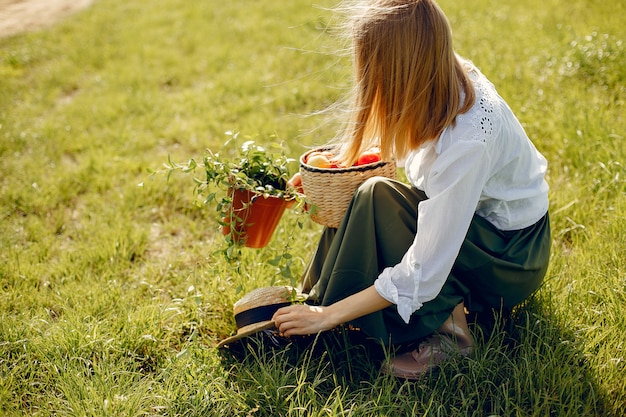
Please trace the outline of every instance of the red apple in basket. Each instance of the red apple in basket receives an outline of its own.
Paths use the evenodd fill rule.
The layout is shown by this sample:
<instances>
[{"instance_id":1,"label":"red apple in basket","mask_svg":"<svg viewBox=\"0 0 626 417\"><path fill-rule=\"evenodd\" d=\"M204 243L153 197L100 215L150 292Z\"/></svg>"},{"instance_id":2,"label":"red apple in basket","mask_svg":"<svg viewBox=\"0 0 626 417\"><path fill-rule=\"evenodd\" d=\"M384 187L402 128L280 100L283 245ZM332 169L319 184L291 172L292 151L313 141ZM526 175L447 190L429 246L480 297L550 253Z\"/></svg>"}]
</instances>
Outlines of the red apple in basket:
<instances>
[{"instance_id":1,"label":"red apple in basket","mask_svg":"<svg viewBox=\"0 0 626 417\"><path fill-rule=\"evenodd\" d=\"M355 165L359 166L360 165L364 165L373 163L381 161L381 156L379 148L372 148L365 151L360 154Z\"/></svg>"}]
</instances>

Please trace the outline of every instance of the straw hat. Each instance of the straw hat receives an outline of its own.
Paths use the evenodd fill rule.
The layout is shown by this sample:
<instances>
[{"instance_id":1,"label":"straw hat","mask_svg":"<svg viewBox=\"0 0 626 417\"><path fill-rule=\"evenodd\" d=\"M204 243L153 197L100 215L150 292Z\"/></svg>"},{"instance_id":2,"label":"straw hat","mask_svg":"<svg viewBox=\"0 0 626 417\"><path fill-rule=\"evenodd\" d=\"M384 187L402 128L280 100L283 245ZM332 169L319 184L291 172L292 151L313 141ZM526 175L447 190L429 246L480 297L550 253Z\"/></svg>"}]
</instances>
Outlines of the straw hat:
<instances>
[{"instance_id":1,"label":"straw hat","mask_svg":"<svg viewBox=\"0 0 626 417\"><path fill-rule=\"evenodd\" d=\"M271 320L274 313L280 308L292 304L296 290L289 286L273 286L255 289L248 293L242 298L235 303L233 308L237 329L236 335L229 337L218 344L217 347L221 348L238 340L267 329L275 328L275 322Z\"/></svg>"}]
</instances>

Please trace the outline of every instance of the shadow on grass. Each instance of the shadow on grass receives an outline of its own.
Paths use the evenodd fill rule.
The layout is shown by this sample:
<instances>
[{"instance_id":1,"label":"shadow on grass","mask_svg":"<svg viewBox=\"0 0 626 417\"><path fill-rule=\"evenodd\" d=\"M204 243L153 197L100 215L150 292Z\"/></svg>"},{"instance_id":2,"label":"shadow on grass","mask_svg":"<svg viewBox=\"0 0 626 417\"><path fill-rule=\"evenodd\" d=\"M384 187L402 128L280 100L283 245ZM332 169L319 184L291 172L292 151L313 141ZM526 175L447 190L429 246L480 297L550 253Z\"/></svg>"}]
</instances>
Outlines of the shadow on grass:
<instances>
[{"instance_id":1,"label":"shadow on grass","mask_svg":"<svg viewBox=\"0 0 626 417\"><path fill-rule=\"evenodd\" d=\"M490 324L473 324L473 331L478 343L472 356L461 362L449 362L442 366L442 371L437 384L448 386L451 394L457 389L469 394L464 401L474 400L472 409L481 410L485 413L499 415L562 416L612 416L606 396L601 390L590 365L585 358L583 343L550 309L550 302L544 302L532 297L524 306L517 309L509 317L496 317Z\"/></svg>"},{"instance_id":2,"label":"shadow on grass","mask_svg":"<svg viewBox=\"0 0 626 417\"><path fill-rule=\"evenodd\" d=\"M361 332L345 329L338 329L315 336L286 338L278 336L270 330L261 332L254 337L247 338L220 351L223 362L226 366L230 366L235 374L239 374L243 368L266 367L276 365L293 369L299 368L314 372L331 373L334 381L339 381L343 384L357 384L361 381L373 379L377 376L380 366L386 355L385 349L377 342L367 338Z\"/></svg>"},{"instance_id":3,"label":"shadow on grass","mask_svg":"<svg viewBox=\"0 0 626 417\"><path fill-rule=\"evenodd\" d=\"M532 300L507 318L497 317L488 325L472 324L477 343L472 356L447 361L435 372L417 381L403 381L381 374L380 368L388 353L382 347L353 331L334 331L312 338L284 339L265 333L222 352L223 364L230 368L235 383L257 415L290 415L295 410L306 410L310 415L325 410L348 410L357 415L408 415L519 416L612 416L606 395L602 393L584 356L581 342L576 340L574 333L563 329L551 313L545 310L539 302Z\"/></svg>"}]
</instances>

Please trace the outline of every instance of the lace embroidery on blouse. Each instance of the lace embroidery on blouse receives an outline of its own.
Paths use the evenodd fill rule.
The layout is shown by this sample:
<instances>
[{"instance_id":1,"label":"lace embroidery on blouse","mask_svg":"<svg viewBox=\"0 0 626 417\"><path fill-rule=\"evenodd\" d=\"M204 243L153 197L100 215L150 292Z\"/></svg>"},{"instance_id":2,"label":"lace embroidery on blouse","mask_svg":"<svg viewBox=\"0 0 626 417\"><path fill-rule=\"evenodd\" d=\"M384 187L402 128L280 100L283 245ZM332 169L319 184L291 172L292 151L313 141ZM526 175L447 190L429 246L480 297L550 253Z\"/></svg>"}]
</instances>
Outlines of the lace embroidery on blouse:
<instances>
[{"instance_id":1,"label":"lace embroidery on blouse","mask_svg":"<svg viewBox=\"0 0 626 417\"><path fill-rule=\"evenodd\" d=\"M470 136L465 139L478 140L484 142L493 135L494 123L494 117L496 98L492 96L494 93L488 89L483 80L480 79L476 72L470 70L469 73L476 91L476 102L472 108L466 113L457 115L458 121L468 123L472 127Z\"/></svg>"}]
</instances>

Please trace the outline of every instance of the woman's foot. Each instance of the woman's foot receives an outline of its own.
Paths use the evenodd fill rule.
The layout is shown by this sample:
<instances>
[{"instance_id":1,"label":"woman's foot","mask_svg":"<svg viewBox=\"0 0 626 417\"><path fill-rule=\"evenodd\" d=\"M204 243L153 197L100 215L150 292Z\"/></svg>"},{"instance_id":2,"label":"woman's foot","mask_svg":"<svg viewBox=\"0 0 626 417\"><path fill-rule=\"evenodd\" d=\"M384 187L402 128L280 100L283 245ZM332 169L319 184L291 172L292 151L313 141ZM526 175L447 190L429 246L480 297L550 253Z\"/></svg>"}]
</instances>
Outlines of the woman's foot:
<instances>
[{"instance_id":1,"label":"woman's foot","mask_svg":"<svg viewBox=\"0 0 626 417\"><path fill-rule=\"evenodd\" d=\"M383 372L403 379L416 379L429 372L450 356L460 355L467 356L471 353L473 345L473 339L468 327L463 303L459 303L455 308L450 316L435 333L419 345L417 349L396 356L385 365Z\"/></svg>"}]
</instances>

